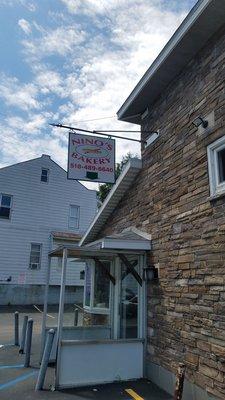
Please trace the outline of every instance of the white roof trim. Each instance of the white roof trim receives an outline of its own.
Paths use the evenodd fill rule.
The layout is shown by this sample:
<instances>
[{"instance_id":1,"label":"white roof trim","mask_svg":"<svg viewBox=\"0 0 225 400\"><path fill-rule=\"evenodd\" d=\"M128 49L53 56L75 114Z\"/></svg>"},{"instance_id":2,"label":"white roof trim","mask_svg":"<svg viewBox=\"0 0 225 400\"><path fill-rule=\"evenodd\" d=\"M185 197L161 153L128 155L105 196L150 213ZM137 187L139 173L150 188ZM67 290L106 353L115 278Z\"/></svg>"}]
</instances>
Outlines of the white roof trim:
<instances>
[{"instance_id":1,"label":"white roof trim","mask_svg":"<svg viewBox=\"0 0 225 400\"><path fill-rule=\"evenodd\" d=\"M84 235L81 240L79 244L81 246L88 243L93 241L98 234L110 215L131 185L138 173L142 167L142 161L137 158L131 158L125 166L122 172L106 198L98 212L93 221Z\"/></svg>"},{"instance_id":2,"label":"white roof trim","mask_svg":"<svg viewBox=\"0 0 225 400\"><path fill-rule=\"evenodd\" d=\"M123 233L128 232L132 232L147 240L151 240L151 234L148 233L138 229L134 226L130 226L132 227L126 228L121 232Z\"/></svg>"},{"instance_id":3,"label":"white roof trim","mask_svg":"<svg viewBox=\"0 0 225 400\"><path fill-rule=\"evenodd\" d=\"M95 241L87 244L85 248L111 249L134 250L142 250L146 251L151 250L151 235L136 228L136 227L132 226L123 230L120 234L114 234L111 236L106 236ZM136 237L126 237L126 233L134 233Z\"/></svg>"},{"instance_id":4,"label":"white roof trim","mask_svg":"<svg viewBox=\"0 0 225 400\"><path fill-rule=\"evenodd\" d=\"M103 238L101 244L101 248L104 249L115 249L134 250L151 250L151 242L148 240L135 240L129 239L131 240L119 238L117 239L113 239Z\"/></svg>"}]
</instances>

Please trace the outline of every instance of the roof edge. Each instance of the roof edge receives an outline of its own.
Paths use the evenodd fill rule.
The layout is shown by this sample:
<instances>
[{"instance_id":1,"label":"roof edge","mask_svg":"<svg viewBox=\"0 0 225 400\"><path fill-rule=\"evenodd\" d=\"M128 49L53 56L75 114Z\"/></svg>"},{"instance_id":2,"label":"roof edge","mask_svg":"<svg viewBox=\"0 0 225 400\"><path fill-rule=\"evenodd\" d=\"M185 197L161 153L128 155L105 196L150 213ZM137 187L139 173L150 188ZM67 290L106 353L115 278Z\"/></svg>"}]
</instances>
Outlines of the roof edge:
<instances>
[{"instance_id":1,"label":"roof edge","mask_svg":"<svg viewBox=\"0 0 225 400\"><path fill-rule=\"evenodd\" d=\"M30 159L24 161L20 161L16 163L4 166L5 167L0 167L0 172L3 170L13 167L15 167L18 165L19 165L31 162L38 160L44 159L48 157L48 161L49 160L62 170L66 175L67 173L67 171L57 162L53 159L52 158L50 155L42 154L41 156ZM90 192L96 192L98 191L94 189L90 189L87 187L82 183L78 180L76 180L77 183L83 187L81 188L83 188Z\"/></svg>"},{"instance_id":2,"label":"roof edge","mask_svg":"<svg viewBox=\"0 0 225 400\"><path fill-rule=\"evenodd\" d=\"M138 235L144 239L146 240L150 240L152 239L152 235L145 231L143 231L139 229L134 226L129 226L131 227L126 228L121 232L123 233L128 232L132 232Z\"/></svg>"},{"instance_id":3,"label":"roof edge","mask_svg":"<svg viewBox=\"0 0 225 400\"><path fill-rule=\"evenodd\" d=\"M81 246L87 243L93 229L99 218L102 214L108 207L110 201L118 190L121 187L124 180L132 168L136 169L139 171L142 167L142 160L137 158L131 158L126 164L120 175L112 188L106 198L95 217L88 229L82 238L79 244L79 246ZM118 203L113 207L115 208Z\"/></svg>"},{"instance_id":4,"label":"roof edge","mask_svg":"<svg viewBox=\"0 0 225 400\"><path fill-rule=\"evenodd\" d=\"M210 4L212 0L199 0L191 10L183 21L172 36L159 54L139 81L133 90L117 112L117 116L119 120L125 120L129 117L124 115L133 102L140 93L145 86L151 79L156 72L170 54L176 47L180 41L188 32L191 27L196 21L205 9ZM129 118L133 118L130 115ZM134 117L138 116L136 114Z\"/></svg>"}]
</instances>

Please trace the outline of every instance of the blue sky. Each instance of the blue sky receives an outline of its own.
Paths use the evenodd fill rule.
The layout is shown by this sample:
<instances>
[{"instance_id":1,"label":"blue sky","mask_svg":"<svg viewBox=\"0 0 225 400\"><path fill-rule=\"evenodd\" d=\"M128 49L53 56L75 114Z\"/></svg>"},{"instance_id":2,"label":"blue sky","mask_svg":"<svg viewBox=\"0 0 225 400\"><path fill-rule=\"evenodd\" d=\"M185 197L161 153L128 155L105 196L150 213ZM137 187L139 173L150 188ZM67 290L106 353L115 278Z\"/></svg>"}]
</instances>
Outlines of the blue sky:
<instances>
[{"instance_id":1,"label":"blue sky","mask_svg":"<svg viewBox=\"0 0 225 400\"><path fill-rule=\"evenodd\" d=\"M193 0L0 0L0 45L1 53L0 76L0 136L1 140L0 155L0 167L39 156L43 153L50 154L55 161L66 168L67 154L67 132L48 126L49 122L59 122L89 129L136 129L138 127L116 121L115 114L130 92L192 7L197 2ZM117 140L117 162L128 151L139 153L139 145ZM97 121L81 122L102 117L112 117Z\"/></svg>"}]
</instances>

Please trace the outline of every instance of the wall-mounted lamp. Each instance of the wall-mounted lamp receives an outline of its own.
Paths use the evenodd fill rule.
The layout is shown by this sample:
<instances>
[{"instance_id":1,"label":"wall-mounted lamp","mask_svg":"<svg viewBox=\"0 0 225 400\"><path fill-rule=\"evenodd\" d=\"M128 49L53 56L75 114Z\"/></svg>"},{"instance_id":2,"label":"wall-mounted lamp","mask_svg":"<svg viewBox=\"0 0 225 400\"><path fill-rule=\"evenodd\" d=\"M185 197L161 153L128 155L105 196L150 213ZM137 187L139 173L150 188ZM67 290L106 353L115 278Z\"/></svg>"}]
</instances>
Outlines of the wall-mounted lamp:
<instances>
[{"instance_id":1,"label":"wall-mounted lamp","mask_svg":"<svg viewBox=\"0 0 225 400\"><path fill-rule=\"evenodd\" d=\"M158 270L154 265L150 265L145 268L144 269L144 277L147 282L153 282L158 280Z\"/></svg>"},{"instance_id":2,"label":"wall-mounted lamp","mask_svg":"<svg viewBox=\"0 0 225 400\"><path fill-rule=\"evenodd\" d=\"M208 121L203 119L203 118L199 116L192 122L195 127L198 128L200 126L204 127L202 128L207 128L208 126Z\"/></svg>"},{"instance_id":3,"label":"wall-mounted lamp","mask_svg":"<svg viewBox=\"0 0 225 400\"><path fill-rule=\"evenodd\" d=\"M147 147L153 143L159 136L159 132L154 132L147 138L146 142L145 147Z\"/></svg>"},{"instance_id":4,"label":"wall-mounted lamp","mask_svg":"<svg viewBox=\"0 0 225 400\"><path fill-rule=\"evenodd\" d=\"M147 117L149 113L149 109L147 107L145 110L141 115L141 120L143 120Z\"/></svg>"}]
</instances>

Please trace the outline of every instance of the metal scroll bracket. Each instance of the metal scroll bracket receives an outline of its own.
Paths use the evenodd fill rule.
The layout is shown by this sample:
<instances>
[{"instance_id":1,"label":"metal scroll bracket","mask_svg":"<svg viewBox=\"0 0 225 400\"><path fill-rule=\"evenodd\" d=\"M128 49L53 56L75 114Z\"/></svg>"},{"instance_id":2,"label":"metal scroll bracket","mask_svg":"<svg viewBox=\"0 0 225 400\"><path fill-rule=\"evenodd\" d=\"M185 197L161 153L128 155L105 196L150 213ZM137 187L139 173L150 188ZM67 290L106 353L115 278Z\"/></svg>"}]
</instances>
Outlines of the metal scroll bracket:
<instances>
[{"instance_id":1,"label":"metal scroll bracket","mask_svg":"<svg viewBox=\"0 0 225 400\"><path fill-rule=\"evenodd\" d=\"M116 284L116 280L115 279L110 273L102 262L97 257L93 257L93 258L97 265L98 265L103 269L105 273L109 278L114 285Z\"/></svg>"},{"instance_id":2,"label":"metal scroll bracket","mask_svg":"<svg viewBox=\"0 0 225 400\"><path fill-rule=\"evenodd\" d=\"M118 254L118 256L120 259L125 265L129 271L137 281L138 282L141 287L142 285L142 279L136 270L135 270L133 265L132 265L124 254Z\"/></svg>"}]
</instances>

